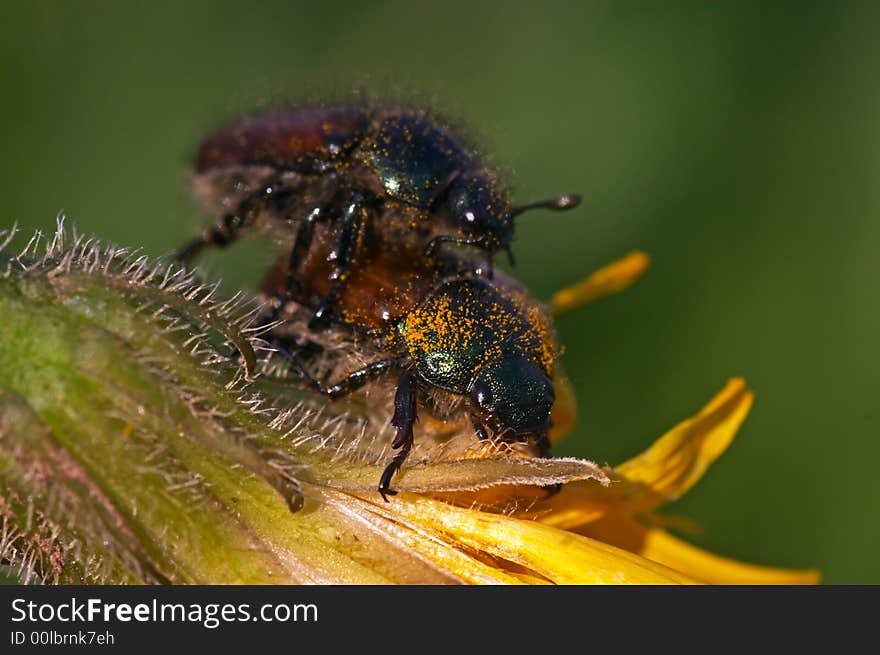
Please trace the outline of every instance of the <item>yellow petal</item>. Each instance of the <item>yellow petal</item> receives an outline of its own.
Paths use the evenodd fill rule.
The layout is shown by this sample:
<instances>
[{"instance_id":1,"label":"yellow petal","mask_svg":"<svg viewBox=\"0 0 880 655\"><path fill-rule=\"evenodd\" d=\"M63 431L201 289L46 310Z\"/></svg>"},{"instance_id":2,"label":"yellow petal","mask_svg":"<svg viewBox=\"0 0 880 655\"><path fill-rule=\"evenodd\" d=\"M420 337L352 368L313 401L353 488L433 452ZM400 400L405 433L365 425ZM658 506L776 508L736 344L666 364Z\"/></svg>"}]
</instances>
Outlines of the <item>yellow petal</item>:
<instances>
[{"instance_id":1,"label":"yellow petal","mask_svg":"<svg viewBox=\"0 0 880 655\"><path fill-rule=\"evenodd\" d=\"M754 395L747 389L743 380L737 378L728 382L724 389L695 416L680 423L654 443L649 449L615 468L615 472L627 485L627 506L631 512L649 510L662 503L679 498L697 482L711 463L728 447L749 411ZM623 490L618 484L616 490Z\"/></svg>"},{"instance_id":2,"label":"yellow petal","mask_svg":"<svg viewBox=\"0 0 880 655\"><path fill-rule=\"evenodd\" d=\"M644 274L648 267L650 260L647 254L640 251L633 251L622 258L611 263L596 271L580 282L563 289L555 293L550 300L550 310L556 316L573 310L612 294L620 292L634 283Z\"/></svg>"},{"instance_id":3,"label":"yellow petal","mask_svg":"<svg viewBox=\"0 0 880 655\"><path fill-rule=\"evenodd\" d=\"M453 506L416 496L401 495L391 502L394 513L429 529L444 533L462 545L526 569L528 575L539 576L558 584L687 584L695 581L669 568L602 542L535 522Z\"/></svg>"},{"instance_id":4,"label":"yellow petal","mask_svg":"<svg viewBox=\"0 0 880 655\"><path fill-rule=\"evenodd\" d=\"M517 513L517 517L535 519L545 524L564 529L573 529L598 519L609 513L628 515L648 512L664 502L678 498L692 486L730 443L749 410L753 397L742 379L734 379L695 416L680 423L655 442L647 451L617 467L613 472L610 485L598 485L588 480L569 483L556 495L540 500L527 509Z\"/></svg>"},{"instance_id":5,"label":"yellow petal","mask_svg":"<svg viewBox=\"0 0 880 655\"><path fill-rule=\"evenodd\" d=\"M538 520L543 524L565 530L572 529L599 519L616 508L615 495L609 495L606 490L594 485L576 483L566 485L557 493L549 497L545 497L523 510L515 512L516 518Z\"/></svg>"},{"instance_id":6,"label":"yellow petal","mask_svg":"<svg viewBox=\"0 0 880 655\"><path fill-rule=\"evenodd\" d=\"M817 584L820 577L818 571L769 568L743 563L707 552L685 542L658 528L647 527L628 517L616 515L609 516L585 526L581 532L592 537L617 546L674 569L703 582L714 584Z\"/></svg>"},{"instance_id":7,"label":"yellow petal","mask_svg":"<svg viewBox=\"0 0 880 655\"><path fill-rule=\"evenodd\" d=\"M468 584L523 584L523 578L486 563L461 549L439 532L416 524L395 514L391 504L325 488L316 488L306 485L307 489L320 493L321 503L325 503L334 511L357 523L362 525L361 537L376 535L388 543L385 549L399 550L419 559L432 567L439 573ZM352 543L352 547L356 550L369 544ZM422 583L417 577L406 582ZM401 562L401 567L404 571L405 562ZM406 579L399 575L395 579Z\"/></svg>"}]
</instances>

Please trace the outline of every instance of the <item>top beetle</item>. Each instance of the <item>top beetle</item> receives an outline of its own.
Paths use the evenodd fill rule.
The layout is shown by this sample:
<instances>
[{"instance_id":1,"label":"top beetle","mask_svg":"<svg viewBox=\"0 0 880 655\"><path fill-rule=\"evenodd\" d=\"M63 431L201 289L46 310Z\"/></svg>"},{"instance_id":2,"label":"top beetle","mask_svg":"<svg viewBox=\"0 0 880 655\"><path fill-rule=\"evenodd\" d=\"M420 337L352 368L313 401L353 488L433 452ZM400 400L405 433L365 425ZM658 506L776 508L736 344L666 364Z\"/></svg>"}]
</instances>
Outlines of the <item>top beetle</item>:
<instances>
[{"instance_id":1,"label":"top beetle","mask_svg":"<svg viewBox=\"0 0 880 655\"><path fill-rule=\"evenodd\" d=\"M206 246L226 246L255 225L277 231L280 225L293 233L289 284L295 284L297 266L310 247L315 227L322 222L332 224L334 246L327 258L334 263L331 279L333 287L316 312L318 318L329 313L350 270L354 267L366 239L377 247L409 251L416 257L433 255L443 243L478 247L490 256L503 249L510 253L515 216L529 208L568 209L581 201L575 194L518 206L511 205L508 191L494 172L482 166L450 133L422 112L390 105L366 105L304 106L246 117L206 137L196 157L196 189L220 220L178 252L178 257L187 262Z\"/></svg>"}]
</instances>

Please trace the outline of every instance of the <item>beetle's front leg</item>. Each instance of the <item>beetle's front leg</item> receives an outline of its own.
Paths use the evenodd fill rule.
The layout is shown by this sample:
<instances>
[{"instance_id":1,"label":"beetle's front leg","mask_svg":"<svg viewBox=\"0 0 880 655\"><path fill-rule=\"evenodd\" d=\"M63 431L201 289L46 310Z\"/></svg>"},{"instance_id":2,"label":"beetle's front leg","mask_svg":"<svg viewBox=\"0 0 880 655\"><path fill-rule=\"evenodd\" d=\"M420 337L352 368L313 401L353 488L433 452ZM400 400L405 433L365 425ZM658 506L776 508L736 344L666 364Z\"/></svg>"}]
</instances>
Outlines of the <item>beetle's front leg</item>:
<instances>
[{"instance_id":1,"label":"beetle's front leg","mask_svg":"<svg viewBox=\"0 0 880 655\"><path fill-rule=\"evenodd\" d=\"M475 434L480 441L483 442L487 441L489 438L488 434L484 425L477 420L473 417L471 417L471 421Z\"/></svg>"},{"instance_id":2,"label":"beetle's front leg","mask_svg":"<svg viewBox=\"0 0 880 655\"><path fill-rule=\"evenodd\" d=\"M540 431L535 438L536 444L541 458L552 458L551 447L547 431Z\"/></svg>"},{"instance_id":3,"label":"beetle's front leg","mask_svg":"<svg viewBox=\"0 0 880 655\"><path fill-rule=\"evenodd\" d=\"M425 250L425 257L429 259L434 259L438 257L444 244L449 244L459 246L472 246L481 249L485 249L486 245L486 240L480 237L469 238L446 235L442 235L433 238L428 244ZM492 279L494 271L493 257L490 252L487 261L487 267L485 272L488 279Z\"/></svg>"},{"instance_id":4,"label":"beetle's front leg","mask_svg":"<svg viewBox=\"0 0 880 655\"><path fill-rule=\"evenodd\" d=\"M398 429L391 445L393 449L401 449L384 470L380 479L378 490L386 502L388 501L387 495L395 495L397 491L390 489L390 482L395 473L399 470L411 451L414 441L413 426L417 419L417 389L415 377L411 371L407 371L402 376L395 395L395 409L391 424Z\"/></svg>"},{"instance_id":5,"label":"beetle's front leg","mask_svg":"<svg viewBox=\"0 0 880 655\"><path fill-rule=\"evenodd\" d=\"M304 381L314 390L332 399L338 399L346 396L360 389L370 382L382 376L392 369L401 365L397 359L378 360L350 373L336 383L326 384L318 380L307 371L303 362L294 354L278 349L288 360L291 366L291 371Z\"/></svg>"}]
</instances>

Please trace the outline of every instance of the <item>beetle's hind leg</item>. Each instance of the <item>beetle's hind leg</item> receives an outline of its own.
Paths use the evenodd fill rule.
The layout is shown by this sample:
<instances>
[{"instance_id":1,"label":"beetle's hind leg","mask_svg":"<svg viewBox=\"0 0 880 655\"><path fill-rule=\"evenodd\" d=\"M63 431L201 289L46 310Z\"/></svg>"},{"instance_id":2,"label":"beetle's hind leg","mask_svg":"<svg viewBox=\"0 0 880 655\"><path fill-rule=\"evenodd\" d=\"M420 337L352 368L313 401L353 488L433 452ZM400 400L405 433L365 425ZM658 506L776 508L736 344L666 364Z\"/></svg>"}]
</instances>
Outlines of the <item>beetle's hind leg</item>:
<instances>
[{"instance_id":1,"label":"beetle's hind leg","mask_svg":"<svg viewBox=\"0 0 880 655\"><path fill-rule=\"evenodd\" d=\"M291 194L283 192L284 182L279 178L274 178L241 200L234 212L224 215L218 222L204 230L200 236L189 241L175 252L174 259L188 267L202 251L209 247L225 248L243 235L261 212L275 208L281 209L289 200Z\"/></svg>"},{"instance_id":2,"label":"beetle's hind leg","mask_svg":"<svg viewBox=\"0 0 880 655\"><path fill-rule=\"evenodd\" d=\"M413 426L417 419L417 390L415 376L411 371L406 371L399 382L395 396L395 409L391 424L398 429L391 445L392 449L400 449L384 470L381 476L378 489L384 500L388 502L387 495L395 495L397 491L390 489L390 483L393 476L401 467L411 451L414 441Z\"/></svg>"}]
</instances>

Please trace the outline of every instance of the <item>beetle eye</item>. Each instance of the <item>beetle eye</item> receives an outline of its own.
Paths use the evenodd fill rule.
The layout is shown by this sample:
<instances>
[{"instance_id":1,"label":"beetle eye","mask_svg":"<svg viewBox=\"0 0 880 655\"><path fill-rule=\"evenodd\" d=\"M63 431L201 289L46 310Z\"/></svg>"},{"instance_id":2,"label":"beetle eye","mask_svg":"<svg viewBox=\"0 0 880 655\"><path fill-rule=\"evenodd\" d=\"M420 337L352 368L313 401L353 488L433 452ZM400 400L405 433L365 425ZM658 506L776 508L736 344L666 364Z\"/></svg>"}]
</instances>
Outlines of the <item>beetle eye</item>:
<instances>
[{"instance_id":1,"label":"beetle eye","mask_svg":"<svg viewBox=\"0 0 880 655\"><path fill-rule=\"evenodd\" d=\"M493 402L492 392L488 384L482 381L476 381L472 387L470 393L472 402L477 406L485 410L491 410Z\"/></svg>"}]
</instances>

